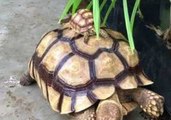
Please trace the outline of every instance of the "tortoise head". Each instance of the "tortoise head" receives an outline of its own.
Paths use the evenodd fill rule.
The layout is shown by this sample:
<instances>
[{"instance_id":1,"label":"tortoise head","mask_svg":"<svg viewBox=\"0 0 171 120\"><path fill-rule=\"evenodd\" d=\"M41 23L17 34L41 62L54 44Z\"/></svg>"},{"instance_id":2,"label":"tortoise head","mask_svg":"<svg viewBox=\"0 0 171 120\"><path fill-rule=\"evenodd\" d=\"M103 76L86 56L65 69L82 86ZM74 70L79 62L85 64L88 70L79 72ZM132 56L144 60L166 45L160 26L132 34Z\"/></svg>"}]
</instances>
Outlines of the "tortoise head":
<instances>
[{"instance_id":1,"label":"tortoise head","mask_svg":"<svg viewBox=\"0 0 171 120\"><path fill-rule=\"evenodd\" d=\"M79 11L73 15L70 21L70 25L72 29L76 32L81 33L85 32L93 28L93 16L91 11L87 9L79 9L81 10L77 10Z\"/></svg>"}]
</instances>

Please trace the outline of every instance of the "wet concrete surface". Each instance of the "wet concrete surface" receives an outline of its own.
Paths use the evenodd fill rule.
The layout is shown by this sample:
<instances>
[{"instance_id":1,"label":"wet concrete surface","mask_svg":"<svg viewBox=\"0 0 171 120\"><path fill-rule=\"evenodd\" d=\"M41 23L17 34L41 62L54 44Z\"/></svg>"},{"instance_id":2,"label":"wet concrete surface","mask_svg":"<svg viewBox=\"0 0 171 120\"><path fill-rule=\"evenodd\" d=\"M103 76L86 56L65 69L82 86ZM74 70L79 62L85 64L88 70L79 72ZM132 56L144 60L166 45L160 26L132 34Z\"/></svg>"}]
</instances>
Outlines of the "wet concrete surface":
<instances>
[{"instance_id":1,"label":"wet concrete surface","mask_svg":"<svg viewBox=\"0 0 171 120\"><path fill-rule=\"evenodd\" d=\"M29 59L33 53L36 45L40 39L41 35L46 32L50 30L54 29L58 27L57 21L65 5L66 1L67 0L8 0L0 0L0 120L61 120L69 120L68 116L63 116L51 110L50 106L47 102L43 97L41 92L36 84L28 87L24 87L19 85L19 79L22 74L26 71ZM137 111L132 112L125 120L144 120L140 116Z\"/></svg>"}]
</instances>

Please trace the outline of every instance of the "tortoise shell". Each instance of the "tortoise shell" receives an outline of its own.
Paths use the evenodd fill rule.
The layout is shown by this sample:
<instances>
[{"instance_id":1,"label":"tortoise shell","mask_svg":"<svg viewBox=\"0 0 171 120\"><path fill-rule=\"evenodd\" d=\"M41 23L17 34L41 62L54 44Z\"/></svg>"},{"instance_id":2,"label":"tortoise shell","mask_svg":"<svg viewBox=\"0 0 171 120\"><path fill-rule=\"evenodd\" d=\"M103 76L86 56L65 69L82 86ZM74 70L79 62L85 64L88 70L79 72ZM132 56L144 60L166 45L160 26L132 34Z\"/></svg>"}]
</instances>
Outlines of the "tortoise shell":
<instances>
[{"instance_id":1,"label":"tortoise shell","mask_svg":"<svg viewBox=\"0 0 171 120\"><path fill-rule=\"evenodd\" d=\"M70 24L71 28L75 30L76 32L81 33L82 33L92 28L93 28L93 17L92 12L87 9L79 9L81 10L77 10L79 11L73 15L70 21Z\"/></svg>"},{"instance_id":2,"label":"tortoise shell","mask_svg":"<svg viewBox=\"0 0 171 120\"><path fill-rule=\"evenodd\" d=\"M129 46L127 42L124 41L125 38L119 33L111 30L106 30L110 35L109 39L103 38L96 39L96 36L90 36L88 43L85 43L83 35L77 34L76 36L74 30L66 29L57 29L47 33L41 40L37 46L36 50L32 58L29 63L29 71L32 78L36 80L45 97L49 102L53 110L65 114L73 112L78 112L83 110L91 106L99 100L106 99L115 93L115 88L127 89L131 89L146 85L152 84L152 82L146 78L143 72L139 68L139 61L137 53L133 54L132 53Z\"/></svg>"}]
</instances>

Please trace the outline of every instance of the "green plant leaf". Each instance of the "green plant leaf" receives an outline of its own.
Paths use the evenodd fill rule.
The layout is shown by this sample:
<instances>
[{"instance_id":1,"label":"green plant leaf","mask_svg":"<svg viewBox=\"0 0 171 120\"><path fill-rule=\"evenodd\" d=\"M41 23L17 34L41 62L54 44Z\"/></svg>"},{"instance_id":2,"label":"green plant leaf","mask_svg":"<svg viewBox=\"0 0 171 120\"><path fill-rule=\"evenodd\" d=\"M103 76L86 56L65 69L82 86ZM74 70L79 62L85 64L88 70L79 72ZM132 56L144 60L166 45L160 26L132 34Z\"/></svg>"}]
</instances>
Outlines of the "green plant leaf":
<instances>
[{"instance_id":1,"label":"green plant leaf","mask_svg":"<svg viewBox=\"0 0 171 120\"><path fill-rule=\"evenodd\" d=\"M100 6L100 10L101 12L103 8L107 1L108 0L103 0L103 1Z\"/></svg>"},{"instance_id":2,"label":"green plant leaf","mask_svg":"<svg viewBox=\"0 0 171 120\"><path fill-rule=\"evenodd\" d=\"M127 0L123 0L123 3L124 15L126 26L127 33L128 37L129 44L132 51L133 53L135 49L135 47L133 37L132 32L130 20L128 11Z\"/></svg>"},{"instance_id":3,"label":"green plant leaf","mask_svg":"<svg viewBox=\"0 0 171 120\"><path fill-rule=\"evenodd\" d=\"M109 15L111 12L112 8L114 8L116 1L117 0L112 0L112 1L108 9L104 18L101 26L105 26L106 24L107 18L108 20Z\"/></svg>"},{"instance_id":4,"label":"green plant leaf","mask_svg":"<svg viewBox=\"0 0 171 120\"><path fill-rule=\"evenodd\" d=\"M140 5L140 1L142 0L136 0L134 5L131 17L131 29L133 33L134 23L136 14L138 9Z\"/></svg>"},{"instance_id":5,"label":"green plant leaf","mask_svg":"<svg viewBox=\"0 0 171 120\"><path fill-rule=\"evenodd\" d=\"M68 0L68 3L66 5L66 7L65 7L63 12L59 20L59 24L60 23L62 19L66 16L69 10L73 4L75 0Z\"/></svg>"},{"instance_id":6,"label":"green plant leaf","mask_svg":"<svg viewBox=\"0 0 171 120\"><path fill-rule=\"evenodd\" d=\"M92 0L91 0L87 7L85 8L88 9L90 10L93 4Z\"/></svg>"},{"instance_id":7,"label":"green plant leaf","mask_svg":"<svg viewBox=\"0 0 171 120\"><path fill-rule=\"evenodd\" d=\"M72 9L72 14L73 16L76 12L76 11L78 8L82 0L72 0L74 1Z\"/></svg>"},{"instance_id":8,"label":"green plant leaf","mask_svg":"<svg viewBox=\"0 0 171 120\"><path fill-rule=\"evenodd\" d=\"M93 14L94 24L95 30L97 37L98 38L99 38L100 28L100 13L99 0L93 0Z\"/></svg>"}]
</instances>

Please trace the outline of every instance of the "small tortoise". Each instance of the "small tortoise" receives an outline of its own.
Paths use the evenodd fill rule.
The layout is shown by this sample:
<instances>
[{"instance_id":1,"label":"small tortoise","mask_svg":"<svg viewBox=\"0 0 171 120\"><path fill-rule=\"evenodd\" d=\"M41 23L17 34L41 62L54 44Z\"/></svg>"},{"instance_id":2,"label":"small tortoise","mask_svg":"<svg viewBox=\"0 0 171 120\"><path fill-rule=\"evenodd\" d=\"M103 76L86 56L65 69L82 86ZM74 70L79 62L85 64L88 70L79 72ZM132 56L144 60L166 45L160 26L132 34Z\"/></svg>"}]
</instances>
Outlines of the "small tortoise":
<instances>
[{"instance_id":1,"label":"small tortoise","mask_svg":"<svg viewBox=\"0 0 171 120\"><path fill-rule=\"evenodd\" d=\"M69 28L74 29L76 33L82 34L84 35L84 39L87 44L89 36L95 35L95 31L93 25L94 24L93 21L93 16L92 12L87 9L81 9L79 10L78 11L78 12L72 16L70 21L66 24L65 23L64 28ZM108 34L102 29L100 29L100 36L103 37L107 38L108 36Z\"/></svg>"},{"instance_id":2,"label":"small tortoise","mask_svg":"<svg viewBox=\"0 0 171 120\"><path fill-rule=\"evenodd\" d=\"M44 35L38 44L36 50L31 59L28 66L29 68L28 73L21 78L20 83L23 85L31 85L35 80L42 91L44 96L49 102L53 110L63 114L73 113L74 115L73 120L122 120L123 116L134 109L138 105L148 114L153 117L159 117L163 112L163 104L164 100L163 97L155 93L138 86L145 86L153 83L146 77L139 66L139 60L136 52L133 54L123 35L109 29L102 29L108 34L108 38L102 37L98 38L94 35L89 36L87 44L84 41L84 37L83 33L93 28L85 25L93 26L94 23L82 25L87 29L77 27L79 23L79 20L78 23L69 24L74 27L53 30ZM82 33L77 32L78 28L79 28ZM73 19L68 23L72 23ZM90 16L90 22L92 19Z\"/></svg>"}]
</instances>

